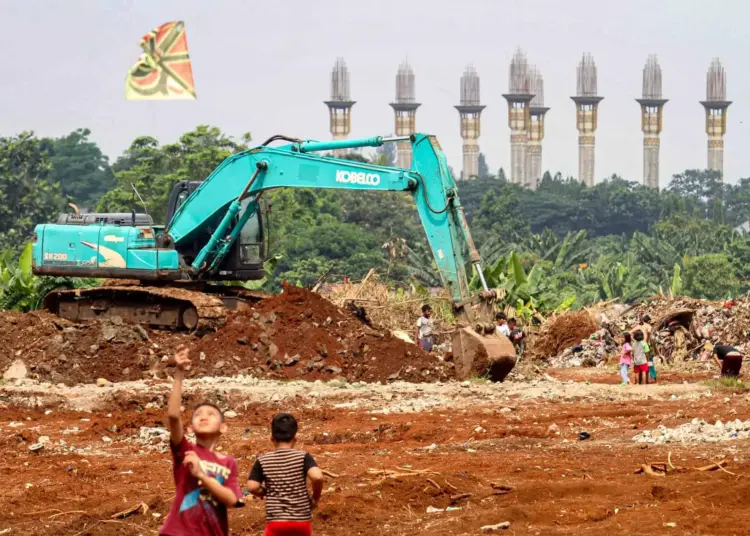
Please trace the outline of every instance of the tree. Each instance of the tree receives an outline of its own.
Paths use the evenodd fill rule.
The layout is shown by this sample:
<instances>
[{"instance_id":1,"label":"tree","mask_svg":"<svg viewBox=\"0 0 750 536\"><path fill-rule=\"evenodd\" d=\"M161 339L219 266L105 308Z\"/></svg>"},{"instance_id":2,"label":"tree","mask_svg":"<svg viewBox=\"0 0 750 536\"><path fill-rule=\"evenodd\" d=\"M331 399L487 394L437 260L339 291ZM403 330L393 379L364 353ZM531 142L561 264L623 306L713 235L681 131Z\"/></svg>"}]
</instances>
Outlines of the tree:
<instances>
[{"instance_id":1,"label":"tree","mask_svg":"<svg viewBox=\"0 0 750 536\"><path fill-rule=\"evenodd\" d=\"M498 172L497 177L497 179L503 181L507 181L506 175L503 168L501 167Z\"/></svg>"},{"instance_id":2,"label":"tree","mask_svg":"<svg viewBox=\"0 0 750 536\"><path fill-rule=\"evenodd\" d=\"M376 148L375 155L376 153L375 163L379 165L394 167L396 162L396 143L386 143ZM391 133L388 137L393 137Z\"/></svg>"},{"instance_id":3,"label":"tree","mask_svg":"<svg viewBox=\"0 0 750 536\"><path fill-rule=\"evenodd\" d=\"M241 142L237 142L228 137L215 127L200 125L195 130L182 135L177 143L166 145L160 147L156 139L146 136L137 138L120 158L113 165L117 186L102 197L98 205L98 210L108 212L128 212L132 209L141 207L140 201L136 198L133 189L134 185L146 204L147 209L157 223L163 223L166 216L168 197L174 185L183 180L205 180L221 162L231 155L246 149L251 138L249 134L244 134Z\"/></svg>"},{"instance_id":4,"label":"tree","mask_svg":"<svg viewBox=\"0 0 750 536\"><path fill-rule=\"evenodd\" d=\"M740 286L728 257L724 254L708 254L685 259L683 276L685 292L690 296L698 298L714 300L727 298L737 295Z\"/></svg>"},{"instance_id":5,"label":"tree","mask_svg":"<svg viewBox=\"0 0 750 536\"><path fill-rule=\"evenodd\" d=\"M18 249L25 242L31 239L35 225L51 221L64 205L58 184L50 181L51 169L47 152L43 149L41 140L34 136L33 132L23 132L17 136L8 138L0 138L0 249L11 248Z\"/></svg>"},{"instance_id":6,"label":"tree","mask_svg":"<svg viewBox=\"0 0 750 536\"><path fill-rule=\"evenodd\" d=\"M78 129L60 138L43 140L42 144L49 154L49 160L52 167L50 181L59 183L63 196L68 197L81 208L93 208L100 197L115 186L114 175L109 165L107 156L103 154L97 144L89 140L90 129Z\"/></svg>"},{"instance_id":7,"label":"tree","mask_svg":"<svg viewBox=\"0 0 750 536\"><path fill-rule=\"evenodd\" d=\"M485 154L480 152L478 156L478 178L484 178L489 177L490 173L489 172L489 168L487 164Z\"/></svg>"}]
</instances>

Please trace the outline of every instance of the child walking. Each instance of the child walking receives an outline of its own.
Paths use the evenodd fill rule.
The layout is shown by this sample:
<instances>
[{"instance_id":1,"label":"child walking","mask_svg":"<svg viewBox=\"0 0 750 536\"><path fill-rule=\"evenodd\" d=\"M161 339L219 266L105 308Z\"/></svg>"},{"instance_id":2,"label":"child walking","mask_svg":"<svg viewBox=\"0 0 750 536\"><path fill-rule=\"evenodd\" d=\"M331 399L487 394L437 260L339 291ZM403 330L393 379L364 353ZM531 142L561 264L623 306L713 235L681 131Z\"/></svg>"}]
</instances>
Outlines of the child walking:
<instances>
[{"instance_id":1,"label":"child walking","mask_svg":"<svg viewBox=\"0 0 750 536\"><path fill-rule=\"evenodd\" d=\"M227 508L243 505L238 479L238 466L235 458L218 454L215 450L221 437L227 430L221 410L216 406L207 402L200 403L194 408L190 427L196 438L195 444L188 441L185 436L181 419L181 395L184 372L190 365L188 348L179 347L170 364L176 365L173 390L170 396L167 413L170 432L170 448L173 459L173 467L176 495L164 523L159 532L160 536L225 536L229 534Z\"/></svg>"},{"instance_id":2,"label":"child walking","mask_svg":"<svg viewBox=\"0 0 750 536\"><path fill-rule=\"evenodd\" d=\"M647 343L644 339L644 333L640 330L636 330L633 334L633 338L635 341L633 345L633 356L634 372L637 376L637 384L644 384L644 376L645 378L645 383L649 384L649 371L648 356L650 349Z\"/></svg>"},{"instance_id":3,"label":"child walking","mask_svg":"<svg viewBox=\"0 0 750 536\"><path fill-rule=\"evenodd\" d=\"M622 381L621 385L624 386L630 384L629 373L629 368L632 363L633 353L633 349L631 344L632 340L630 333L627 332L623 334L624 342L621 351L620 362L619 360L620 368L620 372Z\"/></svg>"},{"instance_id":4,"label":"child walking","mask_svg":"<svg viewBox=\"0 0 750 536\"><path fill-rule=\"evenodd\" d=\"M264 536L312 536L312 509L316 508L322 493L323 485L323 473L309 452L294 449L298 427L296 419L292 415L283 413L275 416L272 421L272 440L275 450L259 456L254 465L248 478L248 490L255 496L266 499L266 526ZM308 494L307 479L312 483L312 496Z\"/></svg>"}]
</instances>

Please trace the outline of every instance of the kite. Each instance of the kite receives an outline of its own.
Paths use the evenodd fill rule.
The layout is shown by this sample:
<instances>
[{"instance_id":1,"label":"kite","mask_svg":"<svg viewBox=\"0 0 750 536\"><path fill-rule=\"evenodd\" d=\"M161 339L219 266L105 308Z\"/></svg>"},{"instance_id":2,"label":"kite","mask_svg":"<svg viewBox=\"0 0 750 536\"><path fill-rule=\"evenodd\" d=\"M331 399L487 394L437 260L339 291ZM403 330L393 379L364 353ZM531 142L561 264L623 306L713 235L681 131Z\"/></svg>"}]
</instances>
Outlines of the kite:
<instances>
[{"instance_id":1,"label":"kite","mask_svg":"<svg viewBox=\"0 0 750 536\"><path fill-rule=\"evenodd\" d=\"M126 84L126 100L195 100L196 96L191 63L188 53L185 27L182 21L166 23L156 28L141 39L140 45L144 52L127 75Z\"/></svg>"}]
</instances>

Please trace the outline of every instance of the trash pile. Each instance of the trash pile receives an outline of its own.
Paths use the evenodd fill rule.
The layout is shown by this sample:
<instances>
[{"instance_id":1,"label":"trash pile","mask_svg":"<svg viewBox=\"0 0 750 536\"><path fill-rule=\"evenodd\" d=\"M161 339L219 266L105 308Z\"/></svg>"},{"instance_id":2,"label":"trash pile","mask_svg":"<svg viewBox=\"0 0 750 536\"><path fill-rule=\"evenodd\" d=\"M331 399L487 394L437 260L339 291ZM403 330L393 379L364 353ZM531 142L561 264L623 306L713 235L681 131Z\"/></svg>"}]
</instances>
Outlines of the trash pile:
<instances>
[{"instance_id":1,"label":"trash pile","mask_svg":"<svg viewBox=\"0 0 750 536\"><path fill-rule=\"evenodd\" d=\"M120 381L163 378L170 372L163 364L180 344L190 346L192 365L187 377L233 376L239 374L272 379L324 380L338 378L350 381L376 382L397 380L419 382L442 381L453 377L453 365L423 351L416 346L366 324L359 318L329 302L318 294L293 286L286 286L281 294L260 302L247 312L230 313L225 326L202 337L183 332L150 329L126 323L118 318L84 324L75 324L42 311L25 314L17 312L0 312L0 373L12 370L13 376L69 385L102 381Z\"/></svg>"},{"instance_id":2,"label":"trash pile","mask_svg":"<svg viewBox=\"0 0 750 536\"><path fill-rule=\"evenodd\" d=\"M699 443L716 442L750 438L750 420L744 422L739 419L725 423L717 420L715 424L711 424L697 418L688 423L683 424L675 428L666 428L663 424L652 430L646 430L633 437L633 441L640 443L660 444L671 443Z\"/></svg>"},{"instance_id":3,"label":"trash pile","mask_svg":"<svg viewBox=\"0 0 750 536\"><path fill-rule=\"evenodd\" d=\"M576 367L588 367L603 366L607 363L607 356L617 353L618 349L617 344L606 329L600 329L593 334L587 339L581 340L580 343L566 349L557 356L550 358L548 362L550 366L559 368Z\"/></svg>"}]
</instances>

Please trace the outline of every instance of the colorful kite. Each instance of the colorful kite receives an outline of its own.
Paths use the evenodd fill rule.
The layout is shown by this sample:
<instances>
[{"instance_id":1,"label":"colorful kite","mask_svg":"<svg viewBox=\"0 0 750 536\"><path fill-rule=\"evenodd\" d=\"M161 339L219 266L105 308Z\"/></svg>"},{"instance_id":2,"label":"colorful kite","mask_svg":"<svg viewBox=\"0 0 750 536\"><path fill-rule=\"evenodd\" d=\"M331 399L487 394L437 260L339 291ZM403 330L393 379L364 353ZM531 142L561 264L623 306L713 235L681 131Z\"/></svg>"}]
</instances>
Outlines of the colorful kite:
<instances>
[{"instance_id":1,"label":"colorful kite","mask_svg":"<svg viewBox=\"0 0 750 536\"><path fill-rule=\"evenodd\" d=\"M145 51L128 74L126 81L126 100L175 100L182 99L195 100L196 96L191 64L188 52L185 28L182 21L165 23L141 38L140 46Z\"/></svg>"}]
</instances>

